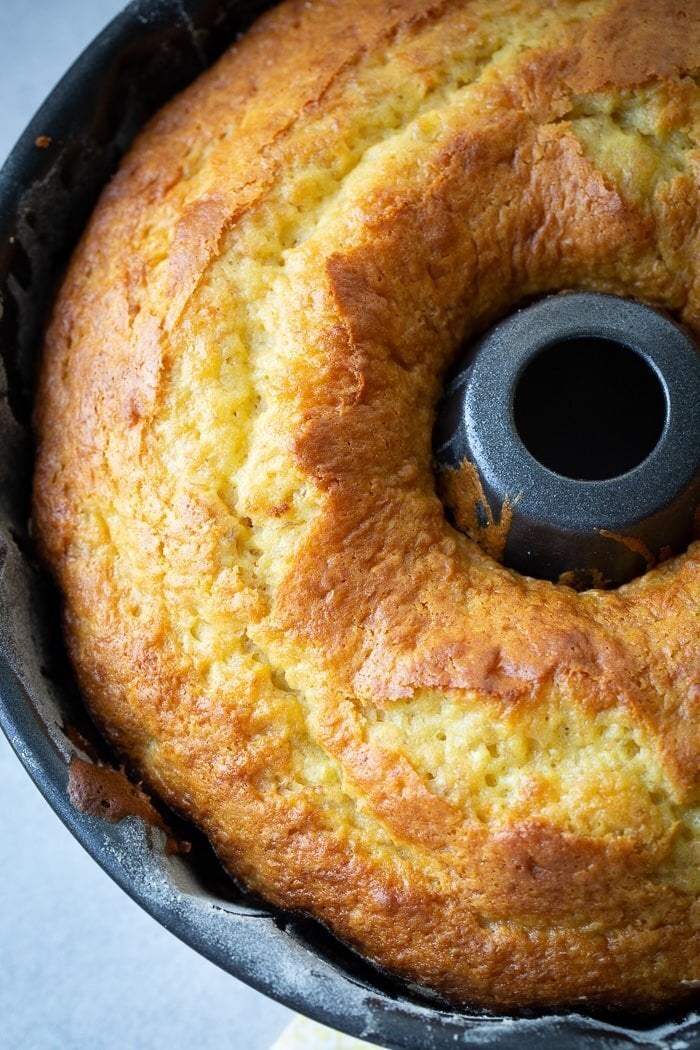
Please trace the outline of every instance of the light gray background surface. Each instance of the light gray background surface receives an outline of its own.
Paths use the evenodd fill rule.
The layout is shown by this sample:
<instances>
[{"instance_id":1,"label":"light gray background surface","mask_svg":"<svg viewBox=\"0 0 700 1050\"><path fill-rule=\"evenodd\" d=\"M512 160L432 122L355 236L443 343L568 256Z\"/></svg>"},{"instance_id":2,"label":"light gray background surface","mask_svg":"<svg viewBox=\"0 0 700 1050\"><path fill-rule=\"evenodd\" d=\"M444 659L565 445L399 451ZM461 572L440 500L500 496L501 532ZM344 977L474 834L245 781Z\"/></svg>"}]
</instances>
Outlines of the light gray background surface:
<instances>
[{"instance_id":1,"label":"light gray background surface","mask_svg":"<svg viewBox=\"0 0 700 1050\"><path fill-rule=\"evenodd\" d=\"M190 1050L267 1050L292 1014L225 974L169 934L120 891L70 836L31 783L0 731L0 1050ZM109 20L123 8L122 0L0 0L0 165L35 110L71 62Z\"/></svg>"}]
</instances>

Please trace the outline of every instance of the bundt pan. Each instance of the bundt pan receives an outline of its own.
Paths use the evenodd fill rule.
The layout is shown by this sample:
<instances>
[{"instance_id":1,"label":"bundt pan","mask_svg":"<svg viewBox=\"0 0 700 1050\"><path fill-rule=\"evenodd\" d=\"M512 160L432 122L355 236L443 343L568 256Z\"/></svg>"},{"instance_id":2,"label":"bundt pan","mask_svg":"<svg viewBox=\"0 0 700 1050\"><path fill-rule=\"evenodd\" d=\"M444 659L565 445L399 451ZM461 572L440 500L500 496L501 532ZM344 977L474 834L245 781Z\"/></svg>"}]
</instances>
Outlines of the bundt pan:
<instances>
[{"instance_id":1,"label":"bundt pan","mask_svg":"<svg viewBox=\"0 0 700 1050\"><path fill-rule=\"evenodd\" d=\"M459 1046L592 1048L661 1047L677 1050L700 1047L700 1013L645 1018L556 1013L513 1017L454 1009L422 991L391 978L354 955L312 919L277 911L241 891L223 874L205 840L170 813L158 814L121 775L106 768L90 776L89 761L110 759L94 738L61 645L59 604L51 585L35 565L29 520L32 449L30 422L37 353L46 314L65 264L102 187L140 126L161 104L208 65L269 4L252 0L136 0L103 32L61 82L30 125L0 173L0 647L0 723L26 770L68 828L111 877L165 927L230 973L285 1004L338 1029L387 1047L426 1050Z\"/></svg>"}]
</instances>

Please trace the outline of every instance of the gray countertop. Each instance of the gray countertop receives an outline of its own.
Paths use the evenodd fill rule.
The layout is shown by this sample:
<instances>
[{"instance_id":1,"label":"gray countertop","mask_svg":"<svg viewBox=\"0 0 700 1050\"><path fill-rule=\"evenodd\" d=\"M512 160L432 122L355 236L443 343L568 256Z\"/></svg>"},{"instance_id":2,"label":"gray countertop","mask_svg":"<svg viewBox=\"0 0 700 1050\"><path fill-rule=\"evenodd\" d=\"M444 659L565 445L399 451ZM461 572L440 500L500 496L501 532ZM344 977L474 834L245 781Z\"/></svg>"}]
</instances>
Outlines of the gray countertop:
<instances>
[{"instance_id":1,"label":"gray countertop","mask_svg":"<svg viewBox=\"0 0 700 1050\"><path fill-rule=\"evenodd\" d=\"M0 899L0 1048L30 1050L115 1050L178 1050L196 1046L210 1050L267 1050L292 1014L225 974L169 934L120 891L72 838L38 793L0 733L0 869L3 878ZM124 5L119 0L0 0L0 164L47 93L83 48Z\"/></svg>"}]
</instances>

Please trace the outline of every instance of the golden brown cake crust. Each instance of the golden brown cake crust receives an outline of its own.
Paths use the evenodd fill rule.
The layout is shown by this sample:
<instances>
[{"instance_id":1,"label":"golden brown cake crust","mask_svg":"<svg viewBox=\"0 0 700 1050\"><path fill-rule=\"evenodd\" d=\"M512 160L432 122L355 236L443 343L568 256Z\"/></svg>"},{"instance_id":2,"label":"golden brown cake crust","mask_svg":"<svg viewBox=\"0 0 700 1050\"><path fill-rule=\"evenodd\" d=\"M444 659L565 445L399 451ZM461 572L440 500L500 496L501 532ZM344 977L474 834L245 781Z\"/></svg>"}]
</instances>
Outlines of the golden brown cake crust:
<instances>
[{"instance_id":1,"label":"golden brown cake crust","mask_svg":"<svg viewBox=\"0 0 700 1050\"><path fill-rule=\"evenodd\" d=\"M282 3L149 125L106 190L69 270L48 333L36 415L39 444L34 511L39 542L65 593L68 641L91 712L150 787L204 828L228 868L278 904L308 910L380 964L458 999L501 1007L586 1001L646 1009L683 996L700 981L697 854L700 831L700 550L698 546L615 592L573 590L510 573L447 523L431 470L431 432L443 375L462 342L530 296L573 286L631 296L666 308L700 335L700 10L694 0L489 0L342 3Z\"/></svg>"}]
</instances>

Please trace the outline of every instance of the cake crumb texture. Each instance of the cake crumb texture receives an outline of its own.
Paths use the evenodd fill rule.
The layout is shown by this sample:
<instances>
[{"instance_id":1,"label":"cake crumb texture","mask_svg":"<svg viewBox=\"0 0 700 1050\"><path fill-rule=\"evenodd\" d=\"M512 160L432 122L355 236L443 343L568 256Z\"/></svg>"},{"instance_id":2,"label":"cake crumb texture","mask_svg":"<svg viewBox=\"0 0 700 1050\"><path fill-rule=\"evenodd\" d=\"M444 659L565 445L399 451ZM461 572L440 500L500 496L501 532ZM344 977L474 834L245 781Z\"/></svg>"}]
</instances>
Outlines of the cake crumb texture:
<instances>
[{"instance_id":1,"label":"cake crumb texture","mask_svg":"<svg viewBox=\"0 0 700 1050\"><path fill-rule=\"evenodd\" d=\"M105 191L67 273L48 332L36 411L38 446L34 515L42 551L63 589L68 643L93 717L147 786L204 829L227 868L277 905L310 911L364 955L453 999L500 1008L580 1002L647 1010L671 1001L700 978L700 600L700 545L614 592L573 590L508 571L449 524L435 490L430 439L444 376L463 343L533 296L571 287L634 297L666 310L700 336L700 6L693 0L317 0L287 1L269 13L145 128Z\"/></svg>"}]
</instances>

